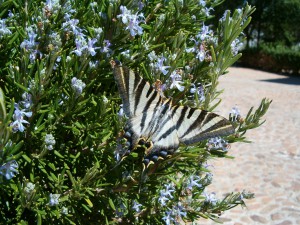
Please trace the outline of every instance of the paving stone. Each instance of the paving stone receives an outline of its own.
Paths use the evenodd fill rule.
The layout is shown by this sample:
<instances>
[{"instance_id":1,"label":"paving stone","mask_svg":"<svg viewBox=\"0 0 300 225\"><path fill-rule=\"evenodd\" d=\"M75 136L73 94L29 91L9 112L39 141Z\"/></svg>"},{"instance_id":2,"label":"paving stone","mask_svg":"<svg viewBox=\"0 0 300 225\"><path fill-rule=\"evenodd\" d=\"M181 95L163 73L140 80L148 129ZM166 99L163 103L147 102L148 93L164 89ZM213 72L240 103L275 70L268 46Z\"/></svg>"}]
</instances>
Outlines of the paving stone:
<instances>
[{"instance_id":1,"label":"paving stone","mask_svg":"<svg viewBox=\"0 0 300 225\"><path fill-rule=\"evenodd\" d=\"M274 181L270 183L275 187L278 188L282 187L281 186L281 185Z\"/></svg>"},{"instance_id":2,"label":"paving stone","mask_svg":"<svg viewBox=\"0 0 300 225\"><path fill-rule=\"evenodd\" d=\"M286 220L280 223L275 224L277 225L292 225L292 222L288 220Z\"/></svg>"},{"instance_id":3,"label":"paving stone","mask_svg":"<svg viewBox=\"0 0 300 225\"><path fill-rule=\"evenodd\" d=\"M293 181L291 184L291 188L290 186L291 191L293 191L298 192L300 189L300 182Z\"/></svg>"},{"instance_id":4,"label":"paving stone","mask_svg":"<svg viewBox=\"0 0 300 225\"><path fill-rule=\"evenodd\" d=\"M274 209L276 209L280 207L276 204L270 204L272 205L268 205L263 208L260 212L261 214L265 215L266 213L270 213L274 211Z\"/></svg>"},{"instance_id":5,"label":"paving stone","mask_svg":"<svg viewBox=\"0 0 300 225\"><path fill-rule=\"evenodd\" d=\"M258 222L264 224L266 224L268 222L267 219L261 216L255 215L253 215L250 217L253 221Z\"/></svg>"},{"instance_id":6,"label":"paving stone","mask_svg":"<svg viewBox=\"0 0 300 225\"><path fill-rule=\"evenodd\" d=\"M235 190L238 191L247 190L255 193L255 198L246 201L247 208L245 210L238 207L233 210L226 211L221 217L231 218L231 221L222 223L225 225L256 225L262 224L271 225L281 224L282 225L300 225L300 131L300 108L300 104L296 104L300 98L300 77L291 77L249 69L233 67L229 69L229 73L221 77L219 89L224 89L222 96L222 101L218 108L218 114L226 116L235 104L240 109L242 117L246 116L251 106L257 107L261 99L265 97L273 100L269 110L264 117L266 121L262 126L256 129L248 131L246 135L247 139L254 142L249 144L241 143L233 143L228 153L236 158L234 160L222 159L215 160L208 163L214 166L213 170L214 178L212 185L209 186L209 191L214 191L220 196ZM217 223L204 221L204 225L217 225ZM284 81L288 80L289 84L280 81Z\"/></svg>"},{"instance_id":7,"label":"paving stone","mask_svg":"<svg viewBox=\"0 0 300 225\"><path fill-rule=\"evenodd\" d=\"M278 221L283 219L284 218L283 213L275 213L271 214L271 217L272 221Z\"/></svg>"}]
</instances>

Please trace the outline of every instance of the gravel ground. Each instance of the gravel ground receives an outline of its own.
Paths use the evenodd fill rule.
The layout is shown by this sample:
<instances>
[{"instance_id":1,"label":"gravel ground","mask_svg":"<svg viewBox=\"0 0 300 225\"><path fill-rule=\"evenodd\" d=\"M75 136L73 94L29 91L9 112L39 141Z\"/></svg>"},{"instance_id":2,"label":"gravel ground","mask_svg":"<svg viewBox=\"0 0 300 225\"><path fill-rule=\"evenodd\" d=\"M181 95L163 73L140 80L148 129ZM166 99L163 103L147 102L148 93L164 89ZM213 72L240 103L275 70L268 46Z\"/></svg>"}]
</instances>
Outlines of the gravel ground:
<instances>
[{"instance_id":1,"label":"gravel ground","mask_svg":"<svg viewBox=\"0 0 300 225\"><path fill-rule=\"evenodd\" d=\"M300 224L300 110L300 77L292 77L249 69L232 67L228 74L220 78L220 84L219 88L224 89L223 100L219 108L219 114L227 116L231 109L235 105L240 109L242 117L246 115L251 106L257 107L261 99L265 97L273 100L269 110L265 116L266 122L260 127L254 130L248 131L247 136L252 142L251 144L237 143L232 145L228 153L236 158L234 160L226 159L220 159L208 162L214 166L212 170L214 175L213 183L209 187L209 191L215 192L219 198L229 192L247 190L255 193L255 198L251 200L246 200L247 208L237 207L229 211L224 213L221 217L225 225L258 224L283 225ZM207 224L211 225L216 223L206 220L200 220L198 224Z\"/></svg>"}]
</instances>

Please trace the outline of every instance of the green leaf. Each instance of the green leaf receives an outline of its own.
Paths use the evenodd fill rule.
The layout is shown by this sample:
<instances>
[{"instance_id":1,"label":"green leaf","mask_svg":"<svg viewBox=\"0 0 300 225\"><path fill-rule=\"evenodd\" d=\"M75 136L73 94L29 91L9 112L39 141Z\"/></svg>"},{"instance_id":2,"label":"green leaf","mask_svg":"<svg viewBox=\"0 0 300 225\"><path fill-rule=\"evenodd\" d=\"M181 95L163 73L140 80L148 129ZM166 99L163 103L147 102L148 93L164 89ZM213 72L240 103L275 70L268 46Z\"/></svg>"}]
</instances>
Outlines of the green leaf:
<instances>
[{"instance_id":1,"label":"green leaf","mask_svg":"<svg viewBox=\"0 0 300 225\"><path fill-rule=\"evenodd\" d=\"M88 207L84 204L82 204L82 206L86 211L91 212L92 212L89 207Z\"/></svg>"},{"instance_id":2,"label":"green leaf","mask_svg":"<svg viewBox=\"0 0 300 225\"><path fill-rule=\"evenodd\" d=\"M58 152L59 151L54 150L54 154L58 156L58 157L63 159L65 157Z\"/></svg>"},{"instance_id":3,"label":"green leaf","mask_svg":"<svg viewBox=\"0 0 300 225\"><path fill-rule=\"evenodd\" d=\"M91 209L93 207L93 203L90 201L90 199L85 198L85 200L88 204Z\"/></svg>"},{"instance_id":4,"label":"green leaf","mask_svg":"<svg viewBox=\"0 0 300 225\"><path fill-rule=\"evenodd\" d=\"M116 210L115 206L111 198L108 199L110 207L114 210Z\"/></svg>"},{"instance_id":5,"label":"green leaf","mask_svg":"<svg viewBox=\"0 0 300 225\"><path fill-rule=\"evenodd\" d=\"M31 163L31 160L27 155L23 154L22 156L27 162Z\"/></svg>"}]
</instances>

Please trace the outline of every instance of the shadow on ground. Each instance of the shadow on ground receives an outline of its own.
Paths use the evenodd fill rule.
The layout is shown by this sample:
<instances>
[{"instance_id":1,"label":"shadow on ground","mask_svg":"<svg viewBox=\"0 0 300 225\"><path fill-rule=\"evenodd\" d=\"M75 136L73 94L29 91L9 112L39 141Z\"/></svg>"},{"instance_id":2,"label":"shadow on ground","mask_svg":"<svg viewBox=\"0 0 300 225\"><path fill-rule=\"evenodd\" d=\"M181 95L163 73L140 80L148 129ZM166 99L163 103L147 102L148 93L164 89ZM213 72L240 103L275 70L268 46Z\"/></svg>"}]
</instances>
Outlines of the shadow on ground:
<instances>
[{"instance_id":1,"label":"shadow on ground","mask_svg":"<svg viewBox=\"0 0 300 225\"><path fill-rule=\"evenodd\" d=\"M287 77L285 78L273 79L269 79L261 80L259 81L265 82L269 82L282 84L293 85L300 85L300 77Z\"/></svg>"}]
</instances>

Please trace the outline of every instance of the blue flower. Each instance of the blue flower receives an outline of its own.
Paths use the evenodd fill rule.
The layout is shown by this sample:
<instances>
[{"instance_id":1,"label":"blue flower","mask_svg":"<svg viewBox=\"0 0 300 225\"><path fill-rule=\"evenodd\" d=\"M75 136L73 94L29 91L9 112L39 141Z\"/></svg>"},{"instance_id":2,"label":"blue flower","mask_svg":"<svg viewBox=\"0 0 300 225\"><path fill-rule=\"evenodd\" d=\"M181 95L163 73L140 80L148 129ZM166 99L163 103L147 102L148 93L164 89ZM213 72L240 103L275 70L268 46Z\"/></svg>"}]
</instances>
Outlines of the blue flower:
<instances>
[{"instance_id":1,"label":"blue flower","mask_svg":"<svg viewBox=\"0 0 300 225\"><path fill-rule=\"evenodd\" d=\"M11 18L15 15L10 11L12 10L8 10L8 17Z\"/></svg>"},{"instance_id":2,"label":"blue flower","mask_svg":"<svg viewBox=\"0 0 300 225\"><path fill-rule=\"evenodd\" d=\"M166 225L170 225L173 220L174 222L173 214L172 216L172 211L170 210L168 211L167 212L166 210L165 215L162 219L164 220Z\"/></svg>"},{"instance_id":3,"label":"blue flower","mask_svg":"<svg viewBox=\"0 0 300 225\"><path fill-rule=\"evenodd\" d=\"M202 187L202 185L203 184L197 183L201 181L201 178L199 176L191 175L193 176L189 177L189 181L187 185L187 189L192 190L194 186L198 186L196 187L200 188Z\"/></svg>"},{"instance_id":4,"label":"blue flower","mask_svg":"<svg viewBox=\"0 0 300 225\"><path fill-rule=\"evenodd\" d=\"M206 17L210 16L210 11L214 9L211 7L207 8L209 7L205 7L202 9L202 12L204 12L205 16L208 16Z\"/></svg>"},{"instance_id":5,"label":"blue flower","mask_svg":"<svg viewBox=\"0 0 300 225\"><path fill-rule=\"evenodd\" d=\"M66 12L64 19L65 17L66 22L63 23L62 26L63 27L65 31L71 31L75 36L80 35L78 36L83 35L82 33L82 29L77 26L77 25L79 22L79 20L77 19L69 19L72 17L67 13Z\"/></svg>"},{"instance_id":6,"label":"blue flower","mask_svg":"<svg viewBox=\"0 0 300 225\"><path fill-rule=\"evenodd\" d=\"M126 209L126 205L125 207L124 203L120 202L122 203L119 203L119 207L116 207L116 211L115 212L118 218L119 217L123 217L125 213Z\"/></svg>"},{"instance_id":7,"label":"blue flower","mask_svg":"<svg viewBox=\"0 0 300 225\"><path fill-rule=\"evenodd\" d=\"M21 48L25 48L27 50L34 50L36 47L38 43L35 40L35 39L37 36L37 34L30 28L28 28L28 38L29 38L28 40L24 40L21 44L20 46Z\"/></svg>"},{"instance_id":8,"label":"blue flower","mask_svg":"<svg viewBox=\"0 0 300 225\"><path fill-rule=\"evenodd\" d=\"M205 100L205 97L203 85L200 83L198 83L198 87L194 84L193 83L191 84L190 93L195 94L195 92L197 96L199 101L201 102Z\"/></svg>"},{"instance_id":9,"label":"blue flower","mask_svg":"<svg viewBox=\"0 0 300 225\"><path fill-rule=\"evenodd\" d=\"M174 215L175 215L175 218L179 218L186 217L187 215L186 209L183 207L181 202L178 202L177 205L174 206L172 210Z\"/></svg>"},{"instance_id":10,"label":"blue flower","mask_svg":"<svg viewBox=\"0 0 300 225\"><path fill-rule=\"evenodd\" d=\"M134 211L138 213L142 210L139 208L143 205L138 203L139 202L134 201L134 205L132 207L133 210L136 210Z\"/></svg>"},{"instance_id":11,"label":"blue flower","mask_svg":"<svg viewBox=\"0 0 300 225\"><path fill-rule=\"evenodd\" d=\"M0 19L0 40L3 36L10 35L11 33L11 31L6 27L5 20Z\"/></svg>"},{"instance_id":12,"label":"blue flower","mask_svg":"<svg viewBox=\"0 0 300 225\"><path fill-rule=\"evenodd\" d=\"M203 194L205 198L205 202L212 204L213 206L216 205L216 204L218 201L217 197L216 199L216 194L213 192L209 194L208 195L205 191Z\"/></svg>"},{"instance_id":13,"label":"blue flower","mask_svg":"<svg viewBox=\"0 0 300 225\"><path fill-rule=\"evenodd\" d=\"M204 7L206 6L206 1L204 0L200 0L199 2L199 6L200 5Z\"/></svg>"},{"instance_id":14,"label":"blue flower","mask_svg":"<svg viewBox=\"0 0 300 225\"><path fill-rule=\"evenodd\" d=\"M18 172L18 164L15 160L11 160L13 161L10 161L6 163L0 167L0 174L6 177L7 180L9 180L15 176Z\"/></svg>"},{"instance_id":15,"label":"blue flower","mask_svg":"<svg viewBox=\"0 0 300 225\"><path fill-rule=\"evenodd\" d=\"M21 132L22 132L26 129L25 128L23 124L29 124L29 122L24 119L25 115L26 117L30 117L32 116L32 112L26 112L25 109L20 110L18 104L15 104L15 110L13 116L14 122L13 122L9 125L12 127L13 131L13 132L17 132L19 130Z\"/></svg>"},{"instance_id":16,"label":"blue flower","mask_svg":"<svg viewBox=\"0 0 300 225\"><path fill-rule=\"evenodd\" d=\"M157 63L155 65L156 70L160 71L161 72L165 75L168 73L168 70L165 69L170 68L170 66L165 66L164 67L163 62L167 59L163 57L160 58L158 58Z\"/></svg>"},{"instance_id":17,"label":"blue flower","mask_svg":"<svg viewBox=\"0 0 300 225\"><path fill-rule=\"evenodd\" d=\"M97 41L97 39L88 39L88 48L87 46L88 51L92 57L93 56L96 54L96 51L94 51L100 47L94 47L94 45Z\"/></svg>"},{"instance_id":18,"label":"blue flower","mask_svg":"<svg viewBox=\"0 0 300 225\"><path fill-rule=\"evenodd\" d=\"M172 193L173 192L175 191L173 184L167 184L169 185L165 185L165 189L161 190L160 191L160 198L159 196L158 200L162 206L165 206L167 201L168 201L173 198Z\"/></svg>"},{"instance_id":19,"label":"blue flower","mask_svg":"<svg viewBox=\"0 0 300 225\"><path fill-rule=\"evenodd\" d=\"M42 57L42 53L38 50L38 45L39 43L35 41L36 37L37 37L37 33L34 32L34 28L30 27L28 27L27 26L26 31L27 29L28 39L25 39L20 45L21 48L27 50L29 53L29 57L31 62L33 62L36 58L39 53L40 58Z\"/></svg>"},{"instance_id":20,"label":"blue flower","mask_svg":"<svg viewBox=\"0 0 300 225\"><path fill-rule=\"evenodd\" d=\"M46 0L45 8L44 10L46 15L48 14L45 12L50 11L52 13L57 14L58 11L61 7L60 3L59 5L59 0Z\"/></svg>"},{"instance_id":21,"label":"blue flower","mask_svg":"<svg viewBox=\"0 0 300 225\"><path fill-rule=\"evenodd\" d=\"M183 84L181 75L177 72L179 71L175 71L173 72L172 72L171 76L170 74L171 82L170 89L176 88L180 91L182 92L182 90L183 92L185 87L182 85L180 84Z\"/></svg>"},{"instance_id":22,"label":"blue flower","mask_svg":"<svg viewBox=\"0 0 300 225\"><path fill-rule=\"evenodd\" d=\"M102 53L106 53L106 56L109 57L112 50L109 48L111 45L110 41L108 40L104 40L103 43L104 45L102 49L101 50Z\"/></svg>"},{"instance_id":23,"label":"blue flower","mask_svg":"<svg viewBox=\"0 0 300 225\"><path fill-rule=\"evenodd\" d=\"M211 37L212 35L212 30L209 29L209 26L205 26L203 22L203 25L200 32L196 35L196 38L200 39L202 41L206 39Z\"/></svg>"},{"instance_id":24,"label":"blue flower","mask_svg":"<svg viewBox=\"0 0 300 225\"><path fill-rule=\"evenodd\" d=\"M138 14L135 14L131 16L129 20L128 26L127 26L126 30L129 30L132 37L133 37L138 34L139 35L141 35L143 32L143 28L140 26L139 25L140 22L145 21L143 20L144 16L142 14L136 15Z\"/></svg>"},{"instance_id":25,"label":"blue flower","mask_svg":"<svg viewBox=\"0 0 300 225\"><path fill-rule=\"evenodd\" d=\"M117 15L117 18L121 18L122 22L125 24L127 24L129 21L130 16L131 18L131 11L126 8L127 7L122 5L120 6L121 14Z\"/></svg>"},{"instance_id":26,"label":"blue flower","mask_svg":"<svg viewBox=\"0 0 300 225\"><path fill-rule=\"evenodd\" d=\"M77 56L81 56L83 53L83 52L87 47L87 43L83 36L80 36L78 35L75 40L76 48L77 49L73 51Z\"/></svg>"}]
</instances>

